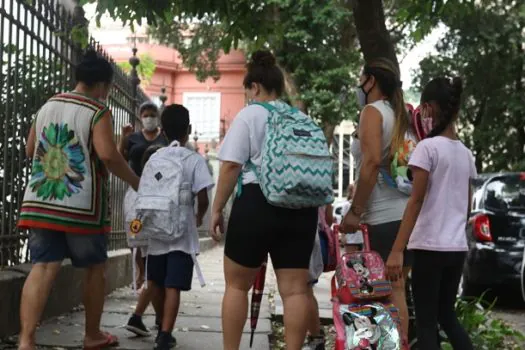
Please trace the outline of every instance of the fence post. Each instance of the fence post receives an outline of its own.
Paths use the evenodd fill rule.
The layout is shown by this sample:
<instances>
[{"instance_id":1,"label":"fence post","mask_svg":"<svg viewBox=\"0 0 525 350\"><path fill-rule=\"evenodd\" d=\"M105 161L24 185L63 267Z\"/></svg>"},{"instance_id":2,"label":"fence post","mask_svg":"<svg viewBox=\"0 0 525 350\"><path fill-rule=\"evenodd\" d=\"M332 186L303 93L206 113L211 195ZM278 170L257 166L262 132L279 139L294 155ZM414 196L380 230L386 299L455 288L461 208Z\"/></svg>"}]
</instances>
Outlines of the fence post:
<instances>
[{"instance_id":1,"label":"fence post","mask_svg":"<svg viewBox=\"0 0 525 350\"><path fill-rule=\"evenodd\" d=\"M85 12L82 6L77 3L74 8L73 13L72 22L73 28L70 29L73 31L84 32L87 39L88 33L88 29L89 21L85 17ZM74 45L75 50L72 56L74 66L78 65L82 58L82 47L77 41Z\"/></svg>"},{"instance_id":2,"label":"fence post","mask_svg":"<svg viewBox=\"0 0 525 350\"><path fill-rule=\"evenodd\" d=\"M139 78L137 68L140 63L140 59L137 56L137 52L138 50L135 44L132 50L133 56L128 60L132 68L130 73L133 92L132 95L132 100L133 106L132 110L135 115L130 115L130 124L135 125L136 116L138 115L138 88L142 80Z\"/></svg>"},{"instance_id":3,"label":"fence post","mask_svg":"<svg viewBox=\"0 0 525 350\"><path fill-rule=\"evenodd\" d=\"M161 89L161 96L160 94L159 98L161 102L161 113L163 109L164 110L167 101L166 88L163 86Z\"/></svg>"}]
</instances>

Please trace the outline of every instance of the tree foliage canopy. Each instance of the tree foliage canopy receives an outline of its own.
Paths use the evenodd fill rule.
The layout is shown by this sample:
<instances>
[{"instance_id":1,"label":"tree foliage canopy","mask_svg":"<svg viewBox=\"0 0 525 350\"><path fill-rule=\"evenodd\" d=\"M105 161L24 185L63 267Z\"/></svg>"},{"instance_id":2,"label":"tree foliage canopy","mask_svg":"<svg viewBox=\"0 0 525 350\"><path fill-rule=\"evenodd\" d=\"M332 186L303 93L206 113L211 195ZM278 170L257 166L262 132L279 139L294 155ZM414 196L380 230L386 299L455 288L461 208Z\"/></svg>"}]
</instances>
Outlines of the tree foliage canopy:
<instances>
[{"instance_id":1,"label":"tree foliage canopy","mask_svg":"<svg viewBox=\"0 0 525 350\"><path fill-rule=\"evenodd\" d=\"M396 52L413 46L424 39L437 25L444 25L446 33L436 48L436 53L426 57L416 69L417 75L416 83L419 90L435 76L460 76L466 81L460 123L460 134L465 143L475 151L478 170L488 171L525 168L525 96L524 85L525 3L521 0L331 0L324 1L300 0L197 0L161 1L139 0L98 0L97 4L98 14L108 11L114 18L139 22L144 18L156 28L152 32L161 42L171 44L180 51L186 64L197 71L199 78L218 77L216 62L221 51L240 46L250 51L257 48L267 47L276 53L279 63L287 75L289 94L326 126L338 124L342 119L358 115L351 89L355 83L360 63L359 49L366 59L384 55L396 61ZM412 97L419 95L416 91L410 91Z\"/></svg>"},{"instance_id":2,"label":"tree foliage canopy","mask_svg":"<svg viewBox=\"0 0 525 350\"><path fill-rule=\"evenodd\" d=\"M437 54L428 57L421 61L417 82L421 88L435 76L461 76L464 80L465 86L459 126L460 135L465 143L472 148L476 156L478 170L497 171L524 168L525 134L525 54L524 50L525 34L525 3L517 0L449 1L433 8L420 8L411 9L416 25L414 33L417 40L440 22L447 26L448 30L436 48Z\"/></svg>"}]
</instances>

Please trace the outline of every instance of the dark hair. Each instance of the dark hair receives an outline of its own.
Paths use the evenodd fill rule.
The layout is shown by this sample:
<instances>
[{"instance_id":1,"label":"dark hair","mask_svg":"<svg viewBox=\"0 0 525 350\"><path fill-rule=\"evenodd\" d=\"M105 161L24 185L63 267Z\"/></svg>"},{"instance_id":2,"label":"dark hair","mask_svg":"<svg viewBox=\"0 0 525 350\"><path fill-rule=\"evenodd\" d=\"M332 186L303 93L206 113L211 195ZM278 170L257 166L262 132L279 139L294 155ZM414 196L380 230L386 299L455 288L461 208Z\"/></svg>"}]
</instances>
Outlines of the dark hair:
<instances>
[{"instance_id":1,"label":"dark hair","mask_svg":"<svg viewBox=\"0 0 525 350\"><path fill-rule=\"evenodd\" d=\"M85 84L89 87L93 87L96 83L104 83L109 84L112 82L114 73L112 66L106 59L102 57L94 50L91 49L86 52L81 61L76 67L75 76L77 83L81 82Z\"/></svg>"},{"instance_id":2,"label":"dark hair","mask_svg":"<svg viewBox=\"0 0 525 350\"><path fill-rule=\"evenodd\" d=\"M165 134L170 141L176 140L180 140L187 136L188 136L189 127L190 123L189 112L184 106L177 104L173 104L168 106L164 109L162 113L161 120L162 129Z\"/></svg>"},{"instance_id":3,"label":"dark hair","mask_svg":"<svg viewBox=\"0 0 525 350\"><path fill-rule=\"evenodd\" d=\"M160 149L164 147L163 145L159 144L155 144L150 146L145 150L143 155L141 161L142 168L144 168L146 164L154 153L155 153Z\"/></svg>"},{"instance_id":4,"label":"dark hair","mask_svg":"<svg viewBox=\"0 0 525 350\"><path fill-rule=\"evenodd\" d=\"M427 84L424 89L421 96L421 103L435 102L439 108L439 122L427 136L428 138L440 135L449 125L455 121L459 112L462 92L463 92L463 82L461 78L457 77L451 79L442 77L434 79Z\"/></svg>"},{"instance_id":5,"label":"dark hair","mask_svg":"<svg viewBox=\"0 0 525 350\"><path fill-rule=\"evenodd\" d=\"M381 91L388 99L395 113L395 122L391 145L391 155L395 154L404 143L405 136L410 127L409 120L403 94L399 68L390 60L385 58L377 58L364 66L363 74L374 77Z\"/></svg>"},{"instance_id":6,"label":"dark hair","mask_svg":"<svg viewBox=\"0 0 525 350\"><path fill-rule=\"evenodd\" d=\"M144 102L139 108L139 116L140 116L146 111L152 111L156 113L158 113L159 109L157 105L154 103L150 101L146 101L148 102Z\"/></svg>"},{"instance_id":7,"label":"dark hair","mask_svg":"<svg viewBox=\"0 0 525 350\"><path fill-rule=\"evenodd\" d=\"M247 65L247 72L243 84L245 88L250 88L253 83L261 84L269 93L275 92L279 96L283 95L284 88L284 76L280 68L276 64L276 60L273 54L269 51L260 50L253 53L250 61Z\"/></svg>"}]
</instances>

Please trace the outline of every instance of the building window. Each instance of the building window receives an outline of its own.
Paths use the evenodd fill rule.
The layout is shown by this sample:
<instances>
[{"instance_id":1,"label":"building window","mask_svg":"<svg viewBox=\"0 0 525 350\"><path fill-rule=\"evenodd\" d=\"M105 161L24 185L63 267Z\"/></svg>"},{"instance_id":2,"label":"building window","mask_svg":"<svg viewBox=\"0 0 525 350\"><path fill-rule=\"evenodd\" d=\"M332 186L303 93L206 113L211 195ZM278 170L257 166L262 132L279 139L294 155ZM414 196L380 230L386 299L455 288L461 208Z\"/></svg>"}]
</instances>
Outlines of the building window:
<instances>
[{"instance_id":1,"label":"building window","mask_svg":"<svg viewBox=\"0 0 525 350\"><path fill-rule=\"evenodd\" d=\"M220 134L220 103L221 93L183 93L183 105L190 111L190 118L193 129L194 137L196 132L199 140L199 141L210 142L213 140L219 140Z\"/></svg>"}]
</instances>

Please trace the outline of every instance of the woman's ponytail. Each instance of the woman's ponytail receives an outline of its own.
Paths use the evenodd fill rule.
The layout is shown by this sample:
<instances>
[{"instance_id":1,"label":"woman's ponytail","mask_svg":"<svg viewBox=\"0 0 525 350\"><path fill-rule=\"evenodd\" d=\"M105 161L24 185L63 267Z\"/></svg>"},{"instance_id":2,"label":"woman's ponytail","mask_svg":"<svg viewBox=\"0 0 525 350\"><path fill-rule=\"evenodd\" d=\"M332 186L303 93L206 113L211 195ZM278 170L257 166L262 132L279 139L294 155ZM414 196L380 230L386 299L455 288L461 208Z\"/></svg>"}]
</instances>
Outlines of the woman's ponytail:
<instances>
[{"instance_id":1,"label":"woman's ponytail","mask_svg":"<svg viewBox=\"0 0 525 350\"><path fill-rule=\"evenodd\" d=\"M410 124L403 93L399 70L391 60L384 58L379 58L365 65L364 73L374 76L383 94L388 98L395 115L395 122L391 144L391 155L395 154L399 148L403 146L406 134L410 128Z\"/></svg>"}]
</instances>

